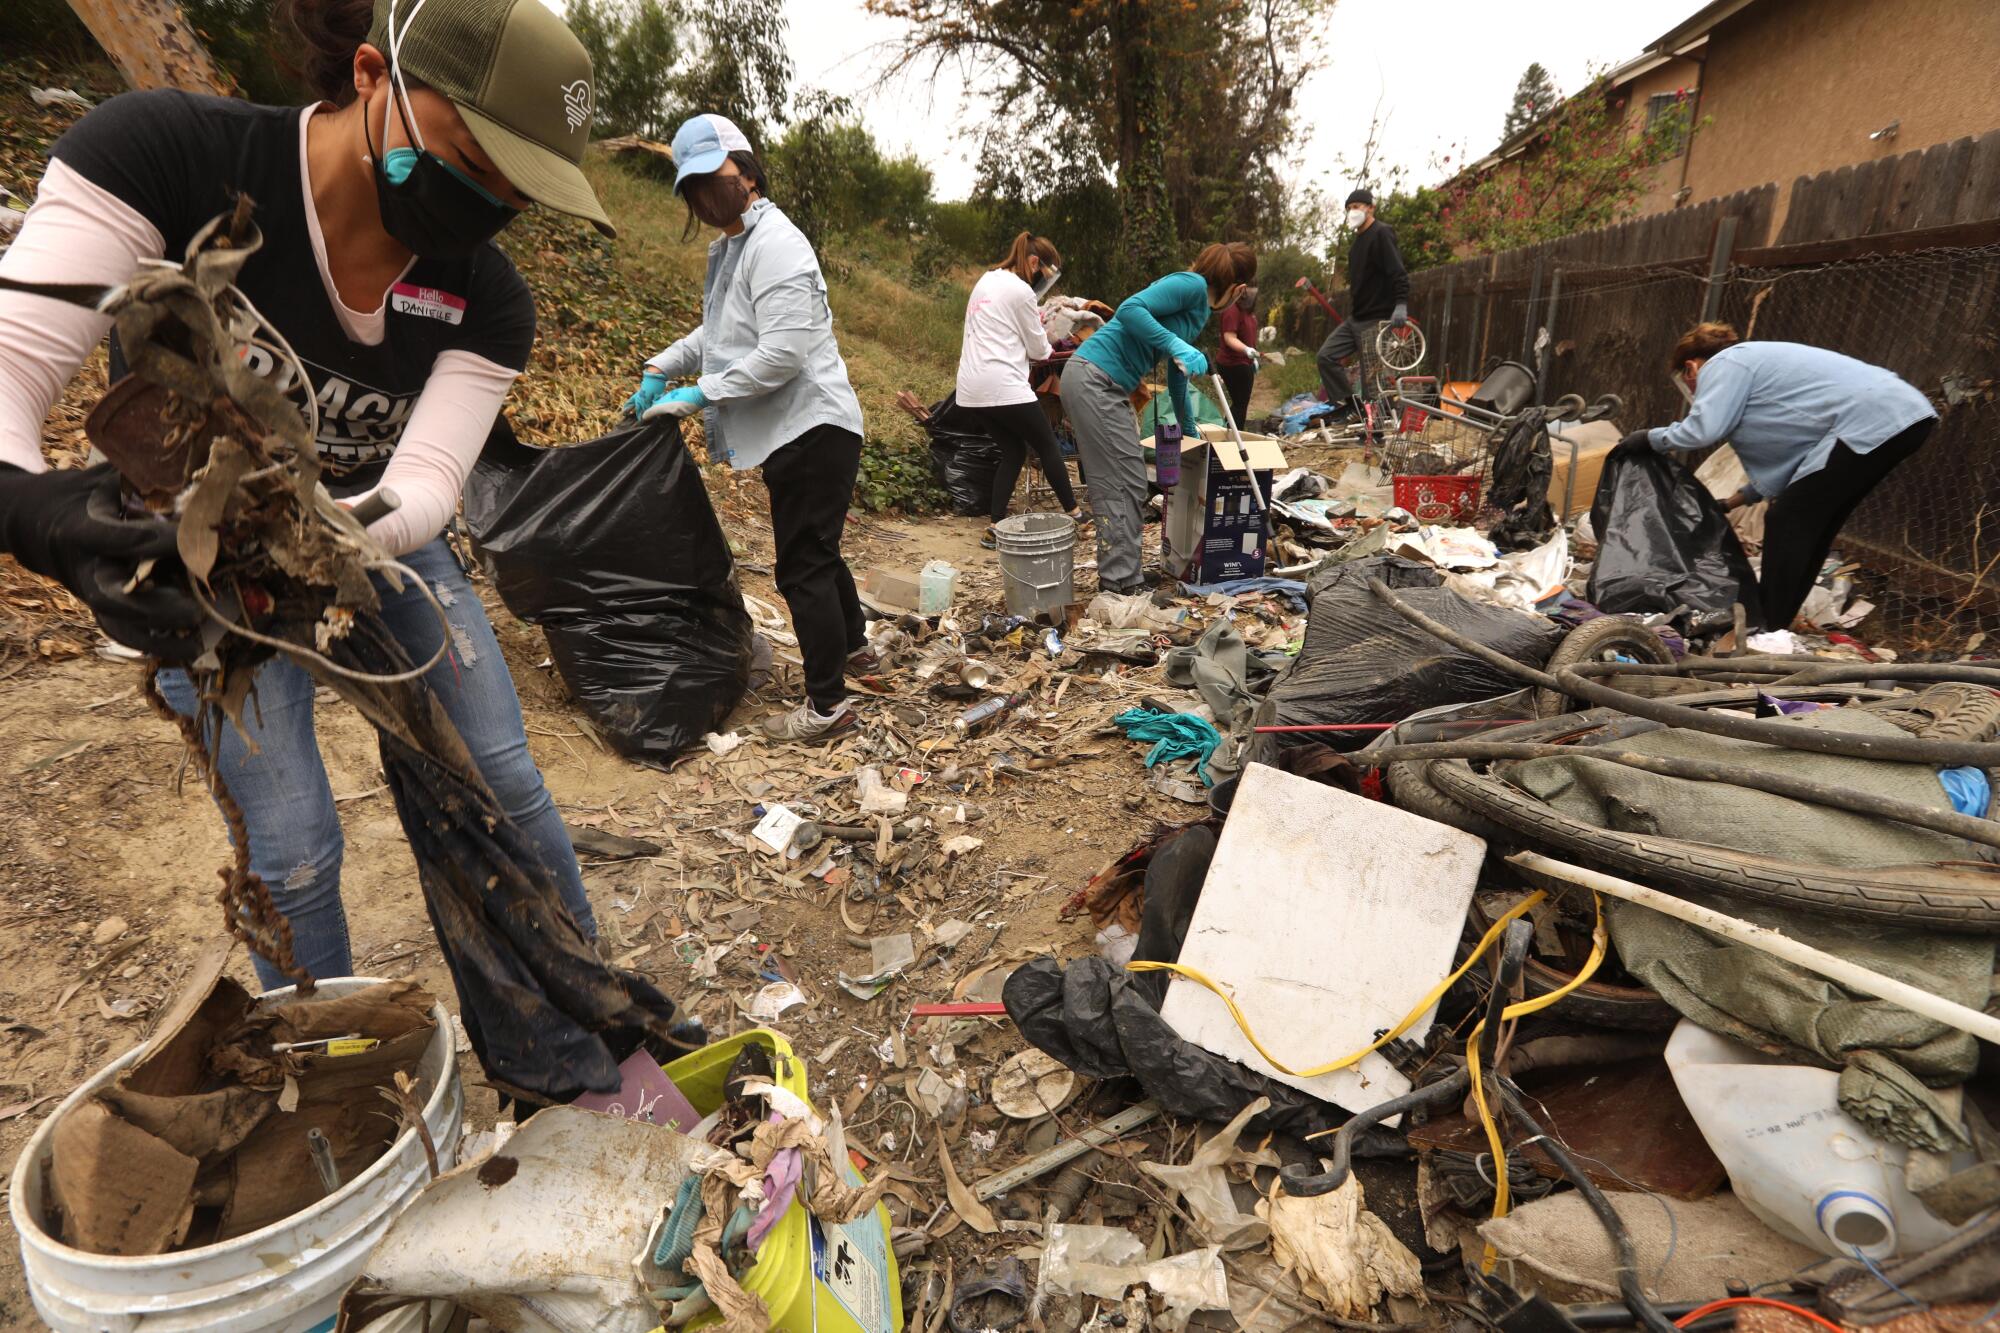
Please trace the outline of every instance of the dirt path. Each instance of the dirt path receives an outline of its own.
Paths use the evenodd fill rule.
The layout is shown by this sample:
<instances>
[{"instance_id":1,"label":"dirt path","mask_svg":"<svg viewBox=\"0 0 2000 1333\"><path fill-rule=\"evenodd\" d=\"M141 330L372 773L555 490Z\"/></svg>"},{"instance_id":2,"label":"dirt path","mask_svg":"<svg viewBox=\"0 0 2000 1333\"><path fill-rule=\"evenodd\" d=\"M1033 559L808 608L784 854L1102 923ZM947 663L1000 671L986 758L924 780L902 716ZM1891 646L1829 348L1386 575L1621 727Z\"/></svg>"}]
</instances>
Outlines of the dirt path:
<instances>
[{"instance_id":1,"label":"dirt path","mask_svg":"<svg viewBox=\"0 0 2000 1333\"><path fill-rule=\"evenodd\" d=\"M1078 676L1043 693L1041 716L1011 723L998 742L1024 755L1086 755L1057 769L1011 777L989 771L990 743L951 748L948 721L963 704L930 699L891 672L892 699L861 699L861 734L834 746L770 747L756 740L722 761L702 750L671 774L630 765L596 746L549 668L540 632L515 621L487 595L526 711L532 748L567 819L662 844L659 857L585 869L606 953L649 975L700 1013L716 1036L754 1025L741 1008L761 985L759 946L770 945L811 1002L776 1023L809 1059L816 1095L849 1099L865 1087L873 1099L853 1106L860 1144L935 1177L932 1125L922 1122L917 1153L898 1080L912 1079L946 1033L906 1027L911 1002L943 998L982 961L1090 948L1089 923L1060 923L1058 908L1089 875L1157 824L1199 815L1146 786L1138 747L1097 730L1140 693L1163 690L1157 668L1101 682ZM0 1162L6 1170L63 1093L147 1033L199 946L220 930L216 872L228 853L222 822L196 780L179 783L179 738L144 705L134 666L88 656L24 668L0 686L0 780L12 794L0 829ZM451 989L423 911L413 863L376 768L374 736L353 712L323 694L317 722L347 841L343 888L358 969L371 976L415 977L447 997ZM855 854L824 882L730 843L757 822L752 804L812 797L836 814L853 809L852 770L864 761L928 771L910 804L939 824L920 868L879 896L861 891L867 861ZM857 574L876 563L913 571L931 557L948 558L964 572L966 610L999 610L996 559L976 546L981 521L856 521L847 544ZM769 577L770 533L758 484L711 474L711 488L739 553L746 592L782 608ZM869 1002L843 992L835 974L866 972L870 954L853 940L909 930L925 956L912 974ZM11 1225L0 1222L0 1329L34 1328ZM1012 1030L993 1023L982 1035L952 1034L976 1098L993 1064L1020 1045ZM730 719L744 734L797 690L794 667ZM981 1107L973 1115L1004 1131L990 1159L1005 1162L1019 1149L1019 1126ZM955 920L975 927L952 952L924 948L929 931ZM948 862L935 843L963 832L985 845ZM728 944L707 984L693 980L689 959ZM495 1097L476 1085L469 1099L475 1122L491 1121ZM253 974L240 952L232 970L247 983ZM1018 651L1001 668L1020 669L1031 659ZM992 1170L975 1153L968 1174Z\"/></svg>"}]
</instances>

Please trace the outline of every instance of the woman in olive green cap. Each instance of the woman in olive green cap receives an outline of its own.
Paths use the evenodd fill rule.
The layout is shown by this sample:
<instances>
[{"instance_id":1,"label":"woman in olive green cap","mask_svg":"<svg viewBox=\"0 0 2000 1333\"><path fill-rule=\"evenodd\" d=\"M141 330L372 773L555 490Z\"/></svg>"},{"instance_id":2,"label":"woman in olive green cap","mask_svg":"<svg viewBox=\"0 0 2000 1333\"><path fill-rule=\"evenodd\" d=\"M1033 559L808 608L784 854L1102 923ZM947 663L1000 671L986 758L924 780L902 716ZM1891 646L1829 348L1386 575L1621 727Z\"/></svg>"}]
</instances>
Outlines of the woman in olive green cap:
<instances>
[{"instance_id":1,"label":"woman in olive green cap","mask_svg":"<svg viewBox=\"0 0 2000 1333\"><path fill-rule=\"evenodd\" d=\"M293 396L317 429L316 445L329 491L355 507L391 493L401 504L370 524L371 533L435 588L450 617L453 652L427 676L508 815L526 831L585 931L593 925L570 840L527 747L519 702L489 622L441 534L535 337L534 307L526 284L490 238L535 203L612 228L578 166L588 139L594 85L588 54L562 21L539 0L293 0L285 12L306 50L302 71L321 100L307 107L270 107L173 91L127 92L90 111L55 144L32 211L0 261L0 276L22 281L123 284L144 261L180 257L195 232L247 193L265 238L236 281L296 354L296 361L264 355L254 367ZM107 468L48 471L40 445L47 410L111 323L105 316L24 293L0 291L0 549L73 589L111 637L160 660L187 662L198 652L196 610L183 594L133 586L140 560L172 557L172 525L106 521L97 514L117 481ZM291 923L296 960L317 978L354 972L339 888L342 833L313 728L314 683L301 667L276 659L259 669L243 728L220 727L220 773L243 813L252 864ZM433 658L445 630L416 588L381 585L382 617L416 662ZM188 715L199 705L190 678L174 669L159 676L170 703ZM284 980L260 958L265 984Z\"/></svg>"}]
</instances>

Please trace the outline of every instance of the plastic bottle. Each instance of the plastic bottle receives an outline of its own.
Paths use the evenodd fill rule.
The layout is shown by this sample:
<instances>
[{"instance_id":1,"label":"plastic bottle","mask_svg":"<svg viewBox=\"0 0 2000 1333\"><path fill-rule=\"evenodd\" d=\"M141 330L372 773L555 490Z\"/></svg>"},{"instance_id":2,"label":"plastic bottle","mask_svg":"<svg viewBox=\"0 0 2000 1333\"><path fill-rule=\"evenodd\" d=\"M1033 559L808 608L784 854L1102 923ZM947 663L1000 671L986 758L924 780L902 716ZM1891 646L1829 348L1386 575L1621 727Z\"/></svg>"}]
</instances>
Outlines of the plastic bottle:
<instances>
[{"instance_id":1,"label":"plastic bottle","mask_svg":"<svg viewBox=\"0 0 2000 1333\"><path fill-rule=\"evenodd\" d=\"M1028 700L1028 694L1024 692L1005 696L998 696L984 700L963 712L953 723L954 729L962 735L970 735L980 731Z\"/></svg>"},{"instance_id":2,"label":"plastic bottle","mask_svg":"<svg viewBox=\"0 0 2000 1333\"><path fill-rule=\"evenodd\" d=\"M947 560L931 560L921 568L919 582L919 612L925 616L942 615L951 608L955 595L958 572Z\"/></svg>"},{"instance_id":3,"label":"plastic bottle","mask_svg":"<svg viewBox=\"0 0 2000 1333\"><path fill-rule=\"evenodd\" d=\"M1154 441L1156 482L1162 490L1171 489L1179 483L1183 431L1179 424L1161 419L1156 424Z\"/></svg>"},{"instance_id":4,"label":"plastic bottle","mask_svg":"<svg viewBox=\"0 0 2000 1333\"><path fill-rule=\"evenodd\" d=\"M1774 1230L1829 1255L1874 1260L1926 1251L1950 1237L1954 1228L1926 1208L1909 1190L1905 1176L1908 1148L1879 1139L1838 1107L1838 1073L1794 1064L1757 1052L1683 1020L1668 1043L1664 1056L1690 1114L1727 1172L1738 1200ZM1972 1153L1953 1154L1954 1171L1973 1165Z\"/></svg>"}]
</instances>

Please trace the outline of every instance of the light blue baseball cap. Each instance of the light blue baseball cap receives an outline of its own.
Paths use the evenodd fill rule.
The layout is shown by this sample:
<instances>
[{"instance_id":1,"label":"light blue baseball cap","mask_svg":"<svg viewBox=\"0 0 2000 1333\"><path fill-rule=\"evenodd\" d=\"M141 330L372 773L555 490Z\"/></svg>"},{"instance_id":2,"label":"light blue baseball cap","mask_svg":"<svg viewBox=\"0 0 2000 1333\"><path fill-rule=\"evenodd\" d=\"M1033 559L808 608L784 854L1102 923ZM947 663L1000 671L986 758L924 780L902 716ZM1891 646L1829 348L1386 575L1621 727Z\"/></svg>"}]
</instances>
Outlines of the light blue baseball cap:
<instances>
[{"instance_id":1,"label":"light blue baseball cap","mask_svg":"<svg viewBox=\"0 0 2000 1333\"><path fill-rule=\"evenodd\" d=\"M675 189L690 175L708 174L718 170L732 151L754 151L748 139L732 121L718 114L706 113L689 118L676 132L672 142L672 151L677 167Z\"/></svg>"}]
</instances>

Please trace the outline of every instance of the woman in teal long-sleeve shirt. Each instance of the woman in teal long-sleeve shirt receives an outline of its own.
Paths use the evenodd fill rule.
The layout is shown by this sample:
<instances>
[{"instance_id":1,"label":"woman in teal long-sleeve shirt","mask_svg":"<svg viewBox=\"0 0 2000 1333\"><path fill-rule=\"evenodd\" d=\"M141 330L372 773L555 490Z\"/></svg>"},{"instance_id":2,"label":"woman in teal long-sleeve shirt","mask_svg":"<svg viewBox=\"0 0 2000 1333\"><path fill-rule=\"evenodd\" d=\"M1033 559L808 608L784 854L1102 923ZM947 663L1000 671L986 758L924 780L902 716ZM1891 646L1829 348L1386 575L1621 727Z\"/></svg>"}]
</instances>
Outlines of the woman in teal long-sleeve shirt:
<instances>
[{"instance_id":1,"label":"woman in teal long-sleeve shirt","mask_svg":"<svg viewBox=\"0 0 2000 1333\"><path fill-rule=\"evenodd\" d=\"M1255 276L1258 257L1249 245L1239 242L1210 244L1201 251L1190 270L1167 275L1121 303L1113 319L1083 343L1063 372L1061 392L1066 414L1074 430L1087 479L1089 500L1096 527L1099 586L1105 591L1128 595L1143 589L1143 519L1148 487L1143 446L1130 396L1163 358L1168 361L1167 384L1176 416L1190 434L1197 426L1188 395L1188 376L1208 373L1207 358L1192 345L1213 312L1228 307Z\"/></svg>"}]
</instances>

